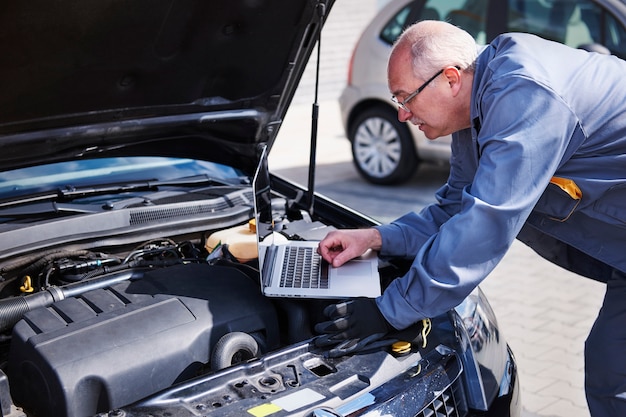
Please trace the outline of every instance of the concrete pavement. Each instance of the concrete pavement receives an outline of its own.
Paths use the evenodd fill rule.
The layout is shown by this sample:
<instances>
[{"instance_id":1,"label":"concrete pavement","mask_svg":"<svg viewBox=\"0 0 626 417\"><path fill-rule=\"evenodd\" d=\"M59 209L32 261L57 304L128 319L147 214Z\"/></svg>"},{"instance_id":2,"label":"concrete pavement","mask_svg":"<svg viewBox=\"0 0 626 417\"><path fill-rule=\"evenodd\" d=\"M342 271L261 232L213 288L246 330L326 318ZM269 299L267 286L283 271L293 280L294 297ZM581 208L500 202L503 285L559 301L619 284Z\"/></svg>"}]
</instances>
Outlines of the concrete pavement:
<instances>
[{"instance_id":1,"label":"concrete pavement","mask_svg":"<svg viewBox=\"0 0 626 417\"><path fill-rule=\"evenodd\" d=\"M583 356L584 341L598 312L604 293L604 285L569 273L540 258L521 243L516 242L500 264L481 286L488 297L497 315L502 332L512 348L518 363L524 413L522 417L588 417L583 386L584 377ZM350 53L361 31L377 10L379 1L375 0L338 0L331 13L322 40L321 63L319 140L317 181L324 181L324 164L340 164L346 177L357 175L351 164L350 147L341 127L336 99L343 87ZM313 100L313 66L309 65L270 157L270 168L287 176L308 163L308 148L304 136L309 136L311 121L311 104ZM394 214L378 220L385 222L395 218ZM406 211L416 208L407 206ZM296 180L305 181L305 177Z\"/></svg>"}]
</instances>

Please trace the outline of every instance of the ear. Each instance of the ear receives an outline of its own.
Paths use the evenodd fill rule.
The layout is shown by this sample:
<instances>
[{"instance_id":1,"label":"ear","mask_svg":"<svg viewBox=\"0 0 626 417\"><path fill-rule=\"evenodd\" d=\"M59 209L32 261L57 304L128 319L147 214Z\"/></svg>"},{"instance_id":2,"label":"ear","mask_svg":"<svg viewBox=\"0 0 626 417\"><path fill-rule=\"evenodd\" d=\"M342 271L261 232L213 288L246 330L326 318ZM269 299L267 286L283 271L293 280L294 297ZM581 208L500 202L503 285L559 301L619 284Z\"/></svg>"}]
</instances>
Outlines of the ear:
<instances>
[{"instance_id":1,"label":"ear","mask_svg":"<svg viewBox=\"0 0 626 417\"><path fill-rule=\"evenodd\" d=\"M451 89L452 95L455 96L460 92L462 84L464 80L464 75L458 67L454 66L450 66L445 68L443 73L446 78L449 85Z\"/></svg>"}]
</instances>

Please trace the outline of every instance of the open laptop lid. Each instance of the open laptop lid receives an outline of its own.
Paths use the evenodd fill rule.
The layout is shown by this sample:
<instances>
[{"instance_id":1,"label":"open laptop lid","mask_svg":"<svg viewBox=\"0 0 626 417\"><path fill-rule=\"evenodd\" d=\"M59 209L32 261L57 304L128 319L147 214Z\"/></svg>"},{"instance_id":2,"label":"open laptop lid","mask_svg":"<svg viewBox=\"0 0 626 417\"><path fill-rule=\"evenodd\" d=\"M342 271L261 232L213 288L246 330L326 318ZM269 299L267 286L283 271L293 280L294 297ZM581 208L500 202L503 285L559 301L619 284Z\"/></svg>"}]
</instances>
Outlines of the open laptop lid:
<instances>
[{"instance_id":1,"label":"open laptop lid","mask_svg":"<svg viewBox=\"0 0 626 417\"><path fill-rule=\"evenodd\" d=\"M252 188L254 196L254 212L256 224L257 240L259 243L272 234L273 226L271 199L270 177L269 172L267 156L267 147L263 146L259 162L253 178Z\"/></svg>"},{"instance_id":2,"label":"open laptop lid","mask_svg":"<svg viewBox=\"0 0 626 417\"><path fill-rule=\"evenodd\" d=\"M273 219L271 197L270 178L267 155L267 147L263 146L259 162L253 178L252 186L254 202L254 212L256 225L255 229L257 242L259 267L261 284L262 289L267 287L271 278L271 262L265 262L267 252L268 248L273 247Z\"/></svg>"},{"instance_id":3,"label":"open laptop lid","mask_svg":"<svg viewBox=\"0 0 626 417\"><path fill-rule=\"evenodd\" d=\"M293 296L313 298L343 298L359 296L375 297L379 295L381 291L378 270L378 261L375 253L371 252L364 256L351 261L339 268L332 268L327 272L331 283L331 288L281 288L271 285L273 280L277 283L283 266L282 262L278 258L285 252L280 252L286 245L293 246L316 246L316 242L296 242L288 241L286 236L274 229L281 224L275 222L272 206L270 179L267 157L267 150L264 146L253 180L254 209L256 225L256 234L259 258L260 282L263 294L271 296Z\"/></svg>"}]
</instances>

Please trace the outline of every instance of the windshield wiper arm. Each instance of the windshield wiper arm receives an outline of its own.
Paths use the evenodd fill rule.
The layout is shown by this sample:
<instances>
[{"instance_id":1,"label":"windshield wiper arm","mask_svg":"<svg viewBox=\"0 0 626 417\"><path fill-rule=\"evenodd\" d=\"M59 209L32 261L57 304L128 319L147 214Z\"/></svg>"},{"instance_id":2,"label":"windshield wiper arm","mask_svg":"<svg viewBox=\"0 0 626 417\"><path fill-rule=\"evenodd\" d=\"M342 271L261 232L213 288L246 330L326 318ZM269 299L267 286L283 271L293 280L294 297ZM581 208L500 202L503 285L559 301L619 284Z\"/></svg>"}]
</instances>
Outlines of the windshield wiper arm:
<instances>
[{"instance_id":1,"label":"windshield wiper arm","mask_svg":"<svg viewBox=\"0 0 626 417\"><path fill-rule=\"evenodd\" d=\"M165 180L144 181L133 183L114 184L80 188L71 186L67 186L54 192L48 192L40 194L26 196L2 202L0 202L0 209L8 208L28 204L55 201L70 201L77 198L89 196L112 194L119 194L125 192L158 190L159 187L174 186L187 186L208 185L238 187L244 187L246 186L239 177L230 179L218 179L205 175L198 175L196 176Z\"/></svg>"},{"instance_id":2,"label":"windshield wiper arm","mask_svg":"<svg viewBox=\"0 0 626 417\"><path fill-rule=\"evenodd\" d=\"M76 188L69 186L58 191L57 198L64 200L70 200L85 196L89 196L111 194L116 194L133 191L156 191L159 187L174 186L188 186L207 185L230 186L243 186L238 178L236 182L213 178L206 175L198 175L196 176L165 180L145 181L133 183L129 183L105 185L83 188Z\"/></svg>"},{"instance_id":3,"label":"windshield wiper arm","mask_svg":"<svg viewBox=\"0 0 626 417\"><path fill-rule=\"evenodd\" d=\"M68 204L58 203L55 201L45 201L16 207L0 208L0 217L9 217L13 218L24 217L29 217L47 215L72 214L90 214L104 211L101 205Z\"/></svg>"}]
</instances>

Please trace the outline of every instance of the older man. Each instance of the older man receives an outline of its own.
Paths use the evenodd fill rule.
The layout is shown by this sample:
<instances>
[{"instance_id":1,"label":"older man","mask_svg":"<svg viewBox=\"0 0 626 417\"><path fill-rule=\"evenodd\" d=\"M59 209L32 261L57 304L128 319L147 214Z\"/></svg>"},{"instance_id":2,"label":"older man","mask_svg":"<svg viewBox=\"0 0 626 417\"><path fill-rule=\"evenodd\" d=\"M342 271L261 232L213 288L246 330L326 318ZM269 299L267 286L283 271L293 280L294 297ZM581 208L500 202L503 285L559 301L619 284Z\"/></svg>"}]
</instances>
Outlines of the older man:
<instances>
[{"instance_id":1,"label":"older man","mask_svg":"<svg viewBox=\"0 0 626 417\"><path fill-rule=\"evenodd\" d=\"M608 283L604 304L586 343L586 392L592 416L626 416L626 85L623 80L626 70L626 63L618 58L577 50L527 34L501 34L477 56L475 40L464 31L444 22L423 21L407 29L394 46L388 65L388 85L398 107L399 119L417 125L430 140L453 133L451 169L447 182L437 193L437 202L418 213L410 213L389 224L365 230L346 230L330 233L318 246L325 259L337 266L371 248L380 251L381 256L414 259L406 275L393 281L377 300L358 299L332 306L325 311L330 320L317 325L317 330L325 334L324 344L350 339L371 341L371 334L382 335L393 329L403 329L422 319L439 315L459 304L495 267L517 237L548 260L579 274Z\"/></svg>"}]
</instances>

